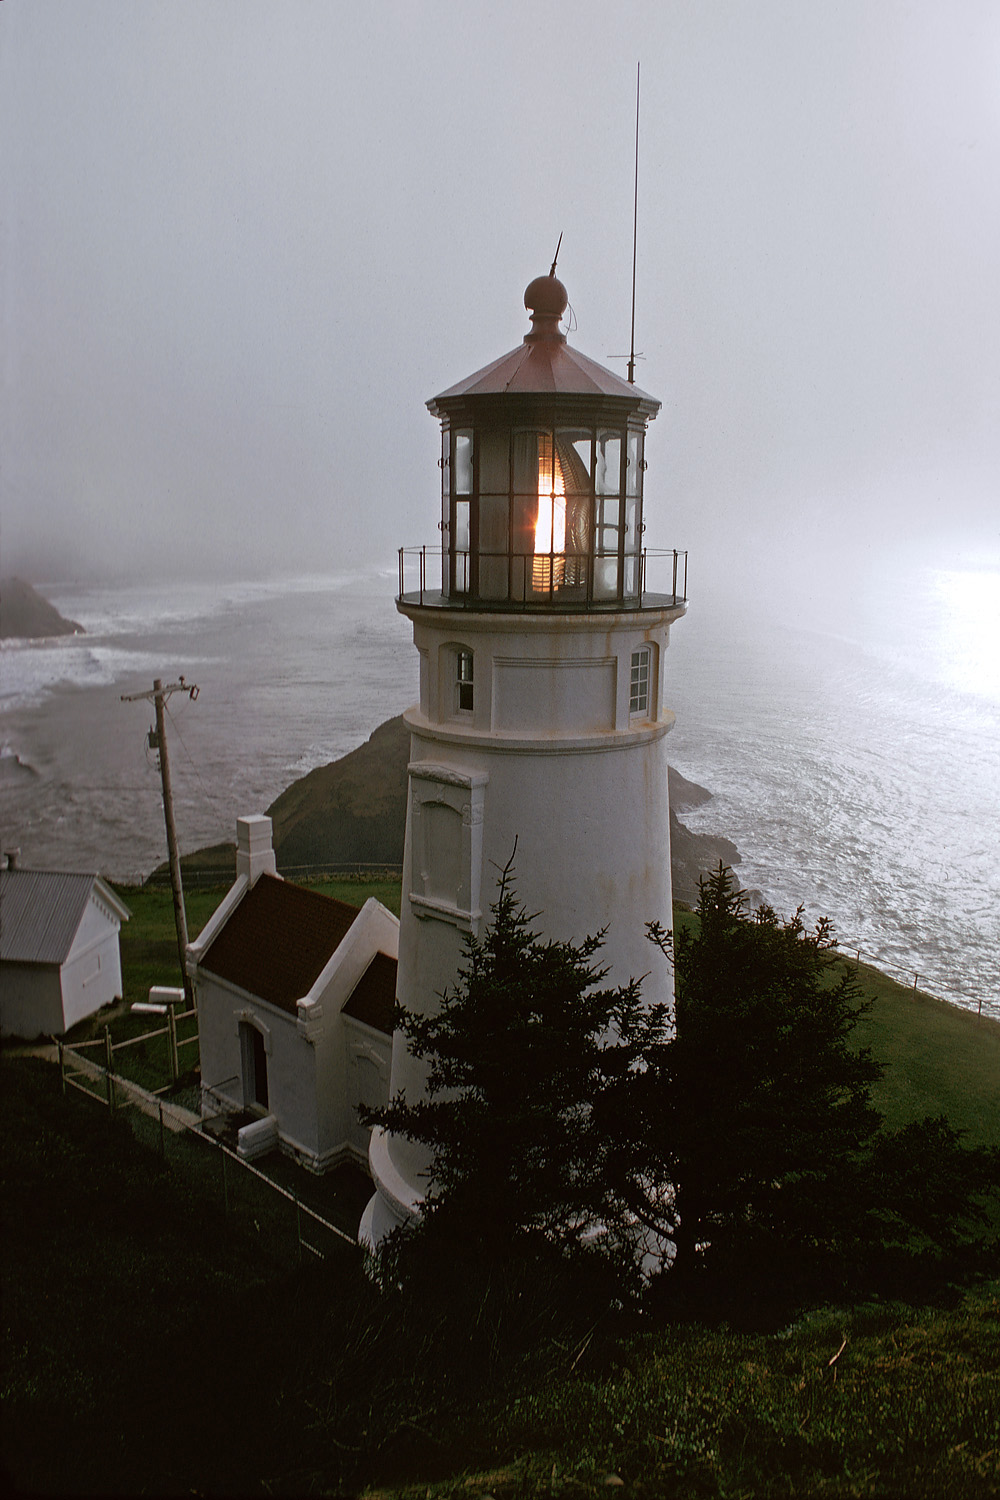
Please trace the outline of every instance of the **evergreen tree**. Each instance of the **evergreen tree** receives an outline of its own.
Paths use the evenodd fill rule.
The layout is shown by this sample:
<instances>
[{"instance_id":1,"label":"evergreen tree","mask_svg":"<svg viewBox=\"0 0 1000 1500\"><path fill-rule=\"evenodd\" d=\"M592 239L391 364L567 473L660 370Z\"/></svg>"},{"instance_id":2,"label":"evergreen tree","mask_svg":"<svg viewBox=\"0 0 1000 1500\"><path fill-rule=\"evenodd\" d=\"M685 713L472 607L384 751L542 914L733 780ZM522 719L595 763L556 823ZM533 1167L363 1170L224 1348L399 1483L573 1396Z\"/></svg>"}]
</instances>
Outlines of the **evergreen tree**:
<instances>
[{"instance_id":1,"label":"evergreen tree","mask_svg":"<svg viewBox=\"0 0 1000 1500\"><path fill-rule=\"evenodd\" d=\"M665 1023L664 1007L644 1006L636 980L612 989L603 985L608 972L597 963L602 933L577 943L542 939L516 895L510 865L502 874L490 924L481 938L470 937L456 986L441 997L440 1010L428 1016L402 1012L400 1023L413 1053L429 1063L428 1096L412 1104L397 1097L368 1120L424 1144L431 1153L430 1184L419 1234L462 1251L466 1260L495 1263L511 1256L570 1256L586 1250L627 1274L636 1264L635 1238L617 1193L615 1164L622 1146L615 1134L618 1104L627 1094L628 1082Z\"/></svg>"},{"instance_id":2,"label":"evergreen tree","mask_svg":"<svg viewBox=\"0 0 1000 1500\"><path fill-rule=\"evenodd\" d=\"M866 1003L825 919L807 931L801 909L785 921L766 905L751 913L729 870L721 867L702 884L696 922L673 935L652 923L649 935L675 967L675 1011L643 1002L638 981L611 989L598 962L602 933L575 943L543 939L516 895L509 866L502 874L490 924L481 939L469 938L457 982L433 1015L400 1014L410 1050L429 1064L427 1096L412 1104L398 1097L366 1120L426 1145L430 1159L428 1194L421 1219L392 1248L385 1265L402 1279L437 1278L445 1262L452 1278L515 1268L506 1290L519 1304L518 1270L546 1268L554 1295L577 1296L581 1281L565 1282L565 1267L601 1274L588 1285L599 1295L635 1284L642 1262L670 1270L653 1283L667 1299L722 1305L728 1313L868 1289L905 1294L966 1273L982 1262L984 1204L1000 1176L1000 1152L966 1148L946 1121L929 1119L889 1132L871 1098L883 1068L852 1036Z\"/></svg>"},{"instance_id":3,"label":"evergreen tree","mask_svg":"<svg viewBox=\"0 0 1000 1500\"><path fill-rule=\"evenodd\" d=\"M673 1267L673 1294L697 1281L739 1296L806 1290L834 1291L878 1279L890 1264L896 1276L919 1261L953 1260L982 1214L982 1200L996 1181L996 1153L966 1149L945 1120L931 1120L889 1133L871 1097L883 1069L851 1036L867 1006L853 972L838 954L828 920L806 931L801 909L786 921L765 905L751 914L729 871L721 867L701 884L697 924L672 936L653 923L649 934L675 966L676 1036L654 1044L637 1079L633 1171L624 1188L636 1214L659 1234Z\"/></svg>"}]
</instances>

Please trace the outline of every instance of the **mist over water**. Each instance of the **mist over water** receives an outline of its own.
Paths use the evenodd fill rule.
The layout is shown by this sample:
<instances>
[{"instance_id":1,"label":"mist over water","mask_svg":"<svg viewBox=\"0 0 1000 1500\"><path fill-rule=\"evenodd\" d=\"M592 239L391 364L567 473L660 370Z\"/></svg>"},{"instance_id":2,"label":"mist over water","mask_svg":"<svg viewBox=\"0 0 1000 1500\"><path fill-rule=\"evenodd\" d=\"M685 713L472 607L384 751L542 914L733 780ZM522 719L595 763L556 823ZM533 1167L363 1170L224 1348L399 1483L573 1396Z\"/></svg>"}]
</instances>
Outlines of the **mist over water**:
<instances>
[{"instance_id":1,"label":"mist over water","mask_svg":"<svg viewBox=\"0 0 1000 1500\"><path fill-rule=\"evenodd\" d=\"M670 738L670 761L715 796L684 819L693 827L730 836L741 850L740 879L785 914L804 903L807 920L830 915L845 948L902 971L932 992L1000 1016L1000 876L1000 572L990 567L918 567L860 576L831 588L792 582L749 603L692 584L689 614L673 627L666 665L666 702L678 716ZM183 675L201 688L197 703L178 693L170 700L168 729L179 835L183 850L233 838L236 816L264 809L293 779L353 748L417 696L417 660L407 624L393 608L394 568L353 576L287 579L269 584L46 591L61 611L85 625L86 637L4 646L0 659L0 816L4 848L19 843L25 865L98 868L118 878L140 878L165 858L158 773L144 746L152 708L119 697Z\"/></svg>"},{"instance_id":2,"label":"mist over water","mask_svg":"<svg viewBox=\"0 0 1000 1500\"><path fill-rule=\"evenodd\" d=\"M735 618L725 604L695 606L673 633L669 665L677 720L670 756L679 769L710 786L716 798L686 819L692 826L732 836L742 852L741 880L784 913L804 903L808 920L831 916L843 946L920 976L920 987L1000 1013L1000 882L996 853L1000 831L1000 572L990 569L951 570L922 567L897 574L887 570L851 597L812 596L806 610L790 588L785 598Z\"/></svg>"}]
</instances>

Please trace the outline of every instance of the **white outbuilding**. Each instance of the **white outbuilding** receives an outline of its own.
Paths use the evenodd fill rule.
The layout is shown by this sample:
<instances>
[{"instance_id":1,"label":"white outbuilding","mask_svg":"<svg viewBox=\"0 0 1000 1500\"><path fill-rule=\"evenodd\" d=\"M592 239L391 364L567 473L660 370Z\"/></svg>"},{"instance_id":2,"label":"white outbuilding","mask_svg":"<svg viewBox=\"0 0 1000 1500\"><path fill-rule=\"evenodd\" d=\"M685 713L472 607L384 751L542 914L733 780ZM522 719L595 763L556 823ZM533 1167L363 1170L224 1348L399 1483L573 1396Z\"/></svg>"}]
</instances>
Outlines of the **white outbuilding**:
<instances>
[{"instance_id":1,"label":"white outbuilding","mask_svg":"<svg viewBox=\"0 0 1000 1500\"><path fill-rule=\"evenodd\" d=\"M387 1102L399 923L383 904L371 898L360 908L285 881L276 874L269 817L256 816L237 820L237 880L197 940L188 946L188 969L198 1007L203 1114L226 1112L245 1117L238 1139L240 1153L251 1158L276 1147L318 1173L351 1159L366 1166L370 1131L359 1122L359 1107L377 1107Z\"/></svg>"},{"instance_id":2,"label":"white outbuilding","mask_svg":"<svg viewBox=\"0 0 1000 1500\"><path fill-rule=\"evenodd\" d=\"M119 938L121 923L129 919L129 910L99 875L28 869L16 865L0 870L0 1035L30 1039L43 1035L61 1036L76 1023L123 997Z\"/></svg>"}]
</instances>

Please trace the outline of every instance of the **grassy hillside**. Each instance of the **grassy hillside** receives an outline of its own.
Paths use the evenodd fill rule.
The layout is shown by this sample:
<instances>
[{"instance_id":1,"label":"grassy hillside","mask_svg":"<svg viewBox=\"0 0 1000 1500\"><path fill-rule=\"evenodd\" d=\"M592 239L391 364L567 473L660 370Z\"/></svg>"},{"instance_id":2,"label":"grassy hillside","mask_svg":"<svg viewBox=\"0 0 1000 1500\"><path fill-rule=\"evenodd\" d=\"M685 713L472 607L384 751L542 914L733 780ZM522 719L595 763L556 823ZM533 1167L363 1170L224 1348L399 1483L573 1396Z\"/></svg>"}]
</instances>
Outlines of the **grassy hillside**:
<instances>
[{"instance_id":1,"label":"grassy hillside","mask_svg":"<svg viewBox=\"0 0 1000 1500\"><path fill-rule=\"evenodd\" d=\"M61 1095L54 1067L0 1053L0 1180L6 1225L0 1245L3 1357L1 1475L22 1492L333 1494L402 1497L604 1495L619 1482L637 1496L918 1496L963 1499L1000 1495L1000 1283L959 1296L942 1287L939 1305L922 1309L882 1303L817 1311L778 1333L749 1335L687 1324L655 1330L567 1304L558 1286L494 1287L491 1301L467 1305L453 1282L423 1306L377 1295L352 1251L293 1273L270 1258L266 1236L252 1216L224 1213L217 1180L201 1177L197 1162L168 1169L95 1103ZM861 1036L890 1067L880 1102L893 1122L941 1108L979 1140L1000 1142L997 1092L1000 1028L865 970L875 1000ZM169 891L124 889L134 915L123 934L126 994L141 999L148 984L178 982ZM359 905L371 892L398 908L398 888L339 881L322 887ZM222 895L221 890L188 897L189 926L195 935Z\"/></svg>"},{"instance_id":2,"label":"grassy hillside","mask_svg":"<svg viewBox=\"0 0 1000 1500\"><path fill-rule=\"evenodd\" d=\"M865 964L858 971L864 989L873 999L872 1008L859 1024L855 1035L861 1045L868 1045L887 1069L886 1079L875 1091L875 1102L893 1126L927 1114L946 1114L954 1126L967 1132L969 1140L1000 1147L1000 1023L899 984Z\"/></svg>"},{"instance_id":3,"label":"grassy hillside","mask_svg":"<svg viewBox=\"0 0 1000 1500\"><path fill-rule=\"evenodd\" d=\"M3 1345L1 1479L21 1493L306 1494L465 1497L600 1496L621 1481L628 1493L643 1497L902 1496L968 1500L1000 1494L1000 1284L925 1310L880 1304L820 1311L773 1335L748 1335L688 1325L647 1332L562 1303L558 1286L495 1290L495 1304L463 1305L461 1287L442 1288L442 1300L415 1306L376 1294L353 1252L291 1274L270 1260L253 1218L228 1215L196 1175L162 1169L157 1157L80 1096L61 1097L54 1068L1 1054L0 1179L7 1225L0 1247Z\"/></svg>"}]
</instances>

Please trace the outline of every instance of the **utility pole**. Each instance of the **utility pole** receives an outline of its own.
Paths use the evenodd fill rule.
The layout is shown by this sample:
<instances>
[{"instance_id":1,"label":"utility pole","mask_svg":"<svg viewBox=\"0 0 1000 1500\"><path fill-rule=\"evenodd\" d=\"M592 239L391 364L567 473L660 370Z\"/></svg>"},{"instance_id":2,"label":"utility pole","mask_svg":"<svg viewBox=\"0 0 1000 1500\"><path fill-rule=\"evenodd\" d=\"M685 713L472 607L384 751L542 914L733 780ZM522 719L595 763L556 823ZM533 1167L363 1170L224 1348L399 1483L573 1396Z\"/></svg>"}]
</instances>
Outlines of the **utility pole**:
<instances>
[{"instance_id":1,"label":"utility pole","mask_svg":"<svg viewBox=\"0 0 1000 1500\"><path fill-rule=\"evenodd\" d=\"M178 853L169 767L164 706L171 695L179 691L187 693L192 702L197 698L199 690L197 685L188 684L181 675L177 682L164 686L161 679L155 679L151 691L120 696L122 702L153 701L155 713L155 747L158 753L162 787L162 794L179 960L185 995L185 1009L193 1009L194 995L186 969L187 927L183 896L180 861Z\"/></svg>"}]
</instances>

